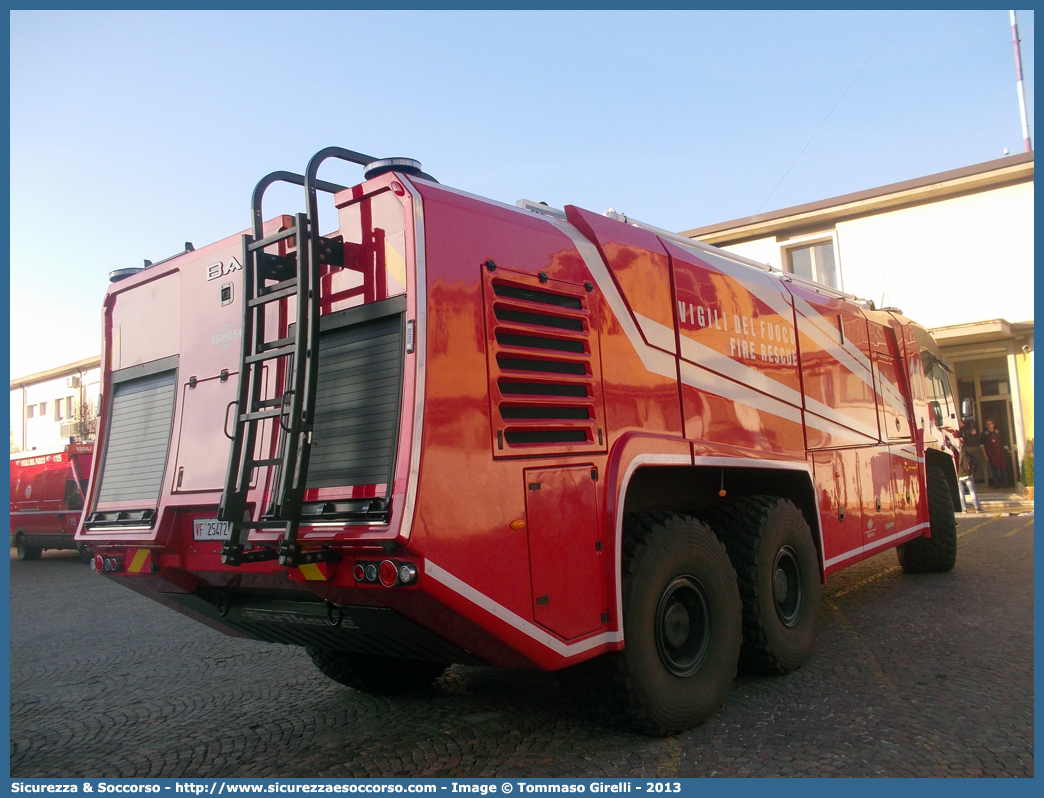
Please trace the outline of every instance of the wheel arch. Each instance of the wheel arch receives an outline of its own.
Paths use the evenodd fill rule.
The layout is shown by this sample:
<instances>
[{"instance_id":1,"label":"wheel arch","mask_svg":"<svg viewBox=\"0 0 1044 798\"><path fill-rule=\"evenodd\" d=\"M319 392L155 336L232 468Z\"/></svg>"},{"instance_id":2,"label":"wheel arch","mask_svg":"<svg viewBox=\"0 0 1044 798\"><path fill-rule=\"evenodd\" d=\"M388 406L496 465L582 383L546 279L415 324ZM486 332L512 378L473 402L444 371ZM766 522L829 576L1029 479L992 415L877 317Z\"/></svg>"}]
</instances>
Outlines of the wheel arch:
<instances>
[{"instance_id":1,"label":"wheel arch","mask_svg":"<svg viewBox=\"0 0 1044 798\"><path fill-rule=\"evenodd\" d=\"M634 512L660 511L683 513L700 518L720 499L719 492L724 489L729 498L770 494L790 500L798 507L812 532L819 562L821 581L824 573L824 559L822 535L817 508L817 497L810 467L805 461L771 461L720 457L708 458L696 457L694 465L642 464L634 470L625 486L620 504L621 516Z\"/></svg>"}]
</instances>

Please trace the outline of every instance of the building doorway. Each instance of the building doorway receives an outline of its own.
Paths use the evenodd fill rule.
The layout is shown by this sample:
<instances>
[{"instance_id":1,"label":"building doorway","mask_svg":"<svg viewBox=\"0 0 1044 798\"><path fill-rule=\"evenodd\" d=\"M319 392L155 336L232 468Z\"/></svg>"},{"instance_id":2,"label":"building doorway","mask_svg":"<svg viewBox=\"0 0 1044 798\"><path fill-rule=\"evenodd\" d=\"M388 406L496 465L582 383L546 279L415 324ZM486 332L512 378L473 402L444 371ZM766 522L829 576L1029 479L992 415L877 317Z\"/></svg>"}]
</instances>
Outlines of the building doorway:
<instances>
[{"instance_id":1,"label":"building doorway","mask_svg":"<svg viewBox=\"0 0 1044 798\"><path fill-rule=\"evenodd\" d=\"M1015 486L1019 479L1018 466L1019 460L1014 431L1011 388L1007 360L1004 356L962 361L955 363L957 382L958 404L962 403L964 398L970 398L973 403L976 425L980 431L984 431L986 419L992 419L1007 449L1006 456L1007 487ZM986 477L985 470L977 474L977 481Z\"/></svg>"}]
</instances>

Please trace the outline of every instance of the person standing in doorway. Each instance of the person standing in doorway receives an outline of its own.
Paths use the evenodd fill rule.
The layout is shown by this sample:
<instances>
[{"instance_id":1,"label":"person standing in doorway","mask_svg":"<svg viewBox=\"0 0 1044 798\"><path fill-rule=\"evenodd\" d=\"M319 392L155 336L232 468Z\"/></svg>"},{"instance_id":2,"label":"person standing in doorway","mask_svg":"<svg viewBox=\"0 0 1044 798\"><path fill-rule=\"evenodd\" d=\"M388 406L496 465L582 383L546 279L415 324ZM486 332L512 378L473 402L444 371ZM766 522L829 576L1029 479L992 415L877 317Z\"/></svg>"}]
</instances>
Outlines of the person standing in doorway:
<instances>
[{"instance_id":1,"label":"person standing in doorway","mask_svg":"<svg viewBox=\"0 0 1044 798\"><path fill-rule=\"evenodd\" d=\"M962 445L962 452L966 452L976 463L982 466L984 480L988 486L990 478L989 462L986 457L982 444L982 434L975 420L971 419L964 426L961 431ZM977 477L977 467L973 477Z\"/></svg>"},{"instance_id":2,"label":"person standing in doorway","mask_svg":"<svg viewBox=\"0 0 1044 798\"><path fill-rule=\"evenodd\" d=\"M982 444L992 471L992 482L995 487L1003 487L1008 485L1007 470L1007 453L1009 449L1004 443L1000 431L996 429L994 419L987 419L985 423L986 428L982 435Z\"/></svg>"}]
</instances>

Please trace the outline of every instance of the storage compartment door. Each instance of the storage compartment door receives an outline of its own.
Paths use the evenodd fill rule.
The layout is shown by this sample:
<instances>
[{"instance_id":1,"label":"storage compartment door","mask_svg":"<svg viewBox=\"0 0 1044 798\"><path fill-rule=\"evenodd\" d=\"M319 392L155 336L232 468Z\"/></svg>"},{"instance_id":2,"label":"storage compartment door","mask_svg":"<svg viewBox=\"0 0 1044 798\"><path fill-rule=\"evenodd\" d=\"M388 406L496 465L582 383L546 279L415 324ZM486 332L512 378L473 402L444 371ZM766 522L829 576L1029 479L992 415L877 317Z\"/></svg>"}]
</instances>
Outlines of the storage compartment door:
<instances>
[{"instance_id":1,"label":"storage compartment door","mask_svg":"<svg viewBox=\"0 0 1044 798\"><path fill-rule=\"evenodd\" d=\"M593 466L587 465L550 470L530 469L524 470L534 621L567 640L601 628L604 607L602 566L596 508L596 495Z\"/></svg>"}]
</instances>

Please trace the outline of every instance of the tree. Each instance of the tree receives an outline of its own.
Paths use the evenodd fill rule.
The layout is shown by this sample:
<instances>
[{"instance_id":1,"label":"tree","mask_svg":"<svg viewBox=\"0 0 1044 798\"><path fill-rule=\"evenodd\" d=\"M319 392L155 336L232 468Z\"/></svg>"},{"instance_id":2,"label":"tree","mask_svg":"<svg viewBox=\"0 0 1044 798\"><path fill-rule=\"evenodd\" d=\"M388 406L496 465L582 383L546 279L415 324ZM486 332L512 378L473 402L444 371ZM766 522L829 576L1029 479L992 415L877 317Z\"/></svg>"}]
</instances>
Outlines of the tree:
<instances>
[{"instance_id":1,"label":"tree","mask_svg":"<svg viewBox=\"0 0 1044 798\"><path fill-rule=\"evenodd\" d=\"M98 410L95 402L86 397L85 392L81 391L78 403L73 407L73 429L76 440L81 442L94 440L96 434Z\"/></svg>"}]
</instances>

